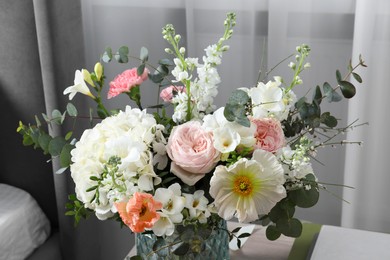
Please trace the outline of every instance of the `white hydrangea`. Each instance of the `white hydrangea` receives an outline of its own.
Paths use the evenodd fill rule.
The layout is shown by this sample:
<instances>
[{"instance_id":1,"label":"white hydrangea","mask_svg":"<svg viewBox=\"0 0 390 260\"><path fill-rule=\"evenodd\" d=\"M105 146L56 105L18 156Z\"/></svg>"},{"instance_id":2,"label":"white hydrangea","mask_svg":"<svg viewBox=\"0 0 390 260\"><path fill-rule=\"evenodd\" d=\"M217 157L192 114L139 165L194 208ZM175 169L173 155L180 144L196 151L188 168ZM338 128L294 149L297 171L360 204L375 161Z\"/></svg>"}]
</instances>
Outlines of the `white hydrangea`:
<instances>
[{"instance_id":1,"label":"white hydrangea","mask_svg":"<svg viewBox=\"0 0 390 260\"><path fill-rule=\"evenodd\" d=\"M117 211L113 203L129 198L135 191L151 191L155 185L159 184L161 180L153 170L154 157L152 147L158 147L158 156L163 157L165 153L164 141L162 134L164 127L156 124L154 117L146 112L146 110L133 109L127 105L126 110L120 112L116 115L107 118L93 128L85 131L71 152L72 160L71 175L76 185L75 191L78 199L82 201L87 208L94 210L98 218L102 220L109 218Z\"/></svg>"}]
</instances>

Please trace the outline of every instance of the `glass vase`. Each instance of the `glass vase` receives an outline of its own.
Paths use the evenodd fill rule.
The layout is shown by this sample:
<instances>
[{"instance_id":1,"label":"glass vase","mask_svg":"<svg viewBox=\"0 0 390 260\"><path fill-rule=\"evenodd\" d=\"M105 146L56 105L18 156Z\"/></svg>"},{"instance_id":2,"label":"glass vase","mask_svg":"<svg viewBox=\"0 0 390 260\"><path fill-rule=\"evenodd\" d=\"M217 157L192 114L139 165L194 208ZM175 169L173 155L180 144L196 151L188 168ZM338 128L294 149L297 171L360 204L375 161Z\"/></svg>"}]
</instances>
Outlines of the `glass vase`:
<instances>
[{"instance_id":1,"label":"glass vase","mask_svg":"<svg viewBox=\"0 0 390 260\"><path fill-rule=\"evenodd\" d=\"M226 221L221 218L218 222L216 227L201 227L193 225L185 226L176 226L174 234L160 239L153 234L138 233L135 240L137 253L143 259L173 259L177 260L202 259L202 260L207 259L226 260L230 259L229 254L229 235L227 231Z\"/></svg>"}]
</instances>

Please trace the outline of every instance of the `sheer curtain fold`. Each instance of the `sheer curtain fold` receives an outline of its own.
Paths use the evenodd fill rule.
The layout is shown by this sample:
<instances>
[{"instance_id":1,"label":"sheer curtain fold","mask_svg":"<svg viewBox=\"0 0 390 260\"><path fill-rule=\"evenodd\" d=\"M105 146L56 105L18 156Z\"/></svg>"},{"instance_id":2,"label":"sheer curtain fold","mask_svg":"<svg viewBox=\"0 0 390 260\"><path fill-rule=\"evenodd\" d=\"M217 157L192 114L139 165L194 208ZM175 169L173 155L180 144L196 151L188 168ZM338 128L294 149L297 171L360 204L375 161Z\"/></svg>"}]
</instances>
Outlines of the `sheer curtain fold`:
<instances>
[{"instance_id":1,"label":"sheer curtain fold","mask_svg":"<svg viewBox=\"0 0 390 260\"><path fill-rule=\"evenodd\" d=\"M361 54L369 67L359 71L363 79L363 85L359 87L357 97L349 103L349 120L359 119L362 123L367 122L370 124L347 134L350 139L365 141L362 148L351 146L347 148L345 174L345 182L355 187L355 190L344 189L344 197L352 203L343 205L342 216L342 226L366 229L375 231L390 232L390 209L388 199L390 195L388 187L390 183L390 177L388 163L388 148L390 144L387 130L390 125L390 118L387 107L390 90L387 86L390 81L390 76L388 63L390 59L390 2L385 0L375 2L364 0L358 0L356 5L355 24L353 47L354 64L360 61L356 58Z\"/></svg>"}]
</instances>

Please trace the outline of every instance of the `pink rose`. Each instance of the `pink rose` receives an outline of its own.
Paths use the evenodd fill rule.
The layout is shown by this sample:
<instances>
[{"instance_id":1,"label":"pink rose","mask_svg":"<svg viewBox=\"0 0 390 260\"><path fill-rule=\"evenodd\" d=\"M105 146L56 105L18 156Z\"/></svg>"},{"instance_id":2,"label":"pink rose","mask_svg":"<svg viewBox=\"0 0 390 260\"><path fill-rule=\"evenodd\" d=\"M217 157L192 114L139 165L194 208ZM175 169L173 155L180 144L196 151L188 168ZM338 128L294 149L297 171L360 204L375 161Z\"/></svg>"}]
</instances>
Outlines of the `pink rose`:
<instances>
[{"instance_id":1,"label":"pink rose","mask_svg":"<svg viewBox=\"0 0 390 260\"><path fill-rule=\"evenodd\" d=\"M255 148L265 150L272 153L276 152L279 148L283 147L285 143L285 138L283 130L279 121L275 119L271 118L263 118L261 119L254 119L250 120L256 125L256 130L255 135L256 141Z\"/></svg>"},{"instance_id":2,"label":"pink rose","mask_svg":"<svg viewBox=\"0 0 390 260\"><path fill-rule=\"evenodd\" d=\"M113 81L110 82L110 87L107 98L109 99L118 95L124 92L128 92L134 87L139 85L147 79L149 71L146 67L142 75L139 76L137 73L137 68L133 68L133 69L126 70L120 74L115 77Z\"/></svg>"},{"instance_id":3,"label":"pink rose","mask_svg":"<svg viewBox=\"0 0 390 260\"><path fill-rule=\"evenodd\" d=\"M171 102L172 99L174 94L180 92L185 92L185 88L182 86L176 86L172 85L162 90L160 94L160 98L164 101L167 102Z\"/></svg>"},{"instance_id":4,"label":"pink rose","mask_svg":"<svg viewBox=\"0 0 390 260\"><path fill-rule=\"evenodd\" d=\"M212 134L203 129L200 122L194 121L190 121L174 127L169 138L167 146L167 153L172 160L171 167L171 171L185 183L192 186L214 168L219 160L221 154L214 148Z\"/></svg>"}]
</instances>

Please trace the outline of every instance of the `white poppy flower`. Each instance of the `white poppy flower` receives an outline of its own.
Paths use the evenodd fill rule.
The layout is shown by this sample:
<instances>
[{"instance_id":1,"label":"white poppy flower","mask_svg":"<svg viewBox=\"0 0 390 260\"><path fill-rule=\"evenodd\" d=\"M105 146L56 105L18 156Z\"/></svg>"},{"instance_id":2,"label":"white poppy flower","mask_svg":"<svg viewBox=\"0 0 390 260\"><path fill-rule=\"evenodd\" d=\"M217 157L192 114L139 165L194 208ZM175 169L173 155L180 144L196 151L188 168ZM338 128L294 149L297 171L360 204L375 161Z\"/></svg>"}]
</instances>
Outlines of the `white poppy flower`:
<instances>
[{"instance_id":1,"label":"white poppy flower","mask_svg":"<svg viewBox=\"0 0 390 260\"><path fill-rule=\"evenodd\" d=\"M210 183L210 194L215 200L214 202L218 210L218 214L223 218L227 220L235 216L241 222L248 222L257 220L259 215L266 214L282 199L286 196L286 191L283 185L285 181L283 174L283 168L276 158L272 153L256 149L251 160L244 158L239 160L235 164L228 168L224 166L218 166L215 171Z\"/></svg>"}]
</instances>

